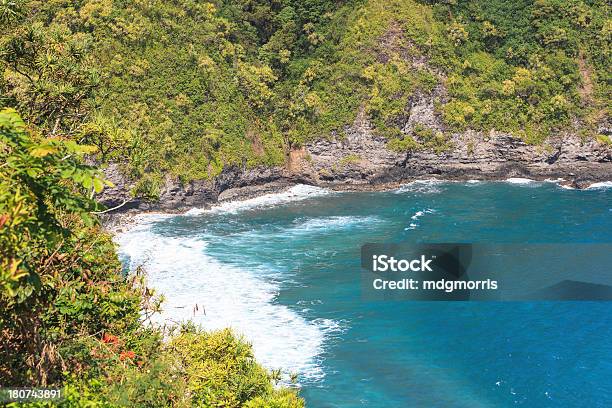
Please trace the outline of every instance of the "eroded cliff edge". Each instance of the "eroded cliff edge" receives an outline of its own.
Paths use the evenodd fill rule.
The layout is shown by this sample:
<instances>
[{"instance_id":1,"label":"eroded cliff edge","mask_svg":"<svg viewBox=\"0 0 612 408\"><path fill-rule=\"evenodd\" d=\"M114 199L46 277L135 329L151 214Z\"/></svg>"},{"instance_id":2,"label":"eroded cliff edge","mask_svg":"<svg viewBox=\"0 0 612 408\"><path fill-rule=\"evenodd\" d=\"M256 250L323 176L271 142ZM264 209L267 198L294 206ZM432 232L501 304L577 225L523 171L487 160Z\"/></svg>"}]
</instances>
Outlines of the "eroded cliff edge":
<instances>
[{"instance_id":1,"label":"eroded cliff edge","mask_svg":"<svg viewBox=\"0 0 612 408\"><path fill-rule=\"evenodd\" d=\"M116 163L105 168L106 177L116 185L104 191L97 199L109 207L122 205L118 211L178 211L197 206L205 206L220 201L245 198L277 191L297 183L302 183L344 190L373 190L389 188L417 179L432 178L455 180L492 180L521 177L539 180L550 179L563 179L561 183L577 188L584 188L592 183L612 180L612 144L604 141L567 134L549 138L544 144L531 145L509 134L498 132L485 133L470 131L452 134L448 140L449 148L442 151L419 149L408 152L395 152L387 148L387 140L374 132L366 118L358 117L353 125L346 128L343 136L335 135L293 149L288 153L286 166L280 167L258 167L252 168L229 166L213 180L197 180L182 184L178 179L167 176L157 201L130 196L135 180L126 179ZM405 131L419 123L435 128L441 126L434 115L432 103L416 98L410 110ZM610 126L602 126L599 132L609 138L612 133Z\"/></svg>"}]
</instances>

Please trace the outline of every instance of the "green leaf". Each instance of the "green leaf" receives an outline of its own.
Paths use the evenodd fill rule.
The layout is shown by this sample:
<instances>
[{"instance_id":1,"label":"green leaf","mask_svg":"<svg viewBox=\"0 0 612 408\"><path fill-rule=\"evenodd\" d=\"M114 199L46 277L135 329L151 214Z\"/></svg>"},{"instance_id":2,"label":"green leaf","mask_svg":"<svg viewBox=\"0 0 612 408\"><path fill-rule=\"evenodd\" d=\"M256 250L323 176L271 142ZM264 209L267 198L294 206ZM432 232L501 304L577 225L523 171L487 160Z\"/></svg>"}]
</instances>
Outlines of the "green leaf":
<instances>
[{"instance_id":1,"label":"green leaf","mask_svg":"<svg viewBox=\"0 0 612 408\"><path fill-rule=\"evenodd\" d=\"M31 149L30 154L35 157L44 157L48 155L49 154L56 153L58 150L55 146L48 144L44 145L38 145Z\"/></svg>"},{"instance_id":2,"label":"green leaf","mask_svg":"<svg viewBox=\"0 0 612 408\"><path fill-rule=\"evenodd\" d=\"M25 124L19 115L14 109L10 108L7 108L0 110L0 126L5 127L12 127L18 131L23 131L25 128Z\"/></svg>"},{"instance_id":3,"label":"green leaf","mask_svg":"<svg viewBox=\"0 0 612 408\"><path fill-rule=\"evenodd\" d=\"M66 148L70 151L77 154L89 154L93 153L97 150L97 146L85 145L80 145L75 142L71 140L68 140L63 143Z\"/></svg>"},{"instance_id":4,"label":"green leaf","mask_svg":"<svg viewBox=\"0 0 612 408\"><path fill-rule=\"evenodd\" d=\"M84 154L91 154L96 152L97 151L97 147L96 146L88 145L79 145L78 148L78 152Z\"/></svg>"},{"instance_id":5,"label":"green leaf","mask_svg":"<svg viewBox=\"0 0 612 408\"><path fill-rule=\"evenodd\" d=\"M90 189L92 187L93 181L91 176L87 176L86 174L83 179L82 184L86 189Z\"/></svg>"},{"instance_id":6,"label":"green leaf","mask_svg":"<svg viewBox=\"0 0 612 408\"><path fill-rule=\"evenodd\" d=\"M74 168L68 168L70 169L65 169L61 171L61 174L60 174L62 178L71 178L71 177L75 170Z\"/></svg>"},{"instance_id":7,"label":"green leaf","mask_svg":"<svg viewBox=\"0 0 612 408\"><path fill-rule=\"evenodd\" d=\"M94 188L96 193L100 193L104 188L104 184L102 180L98 178L94 178L93 181L93 186Z\"/></svg>"},{"instance_id":8,"label":"green leaf","mask_svg":"<svg viewBox=\"0 0 612 408\"><path fill-rule=\"evenodd\" d=\"M27 172L28 176L33 177L33 178L38 176L39 172L38 169L34 168L29 168L26 170L26 174Z\"/></svg>"},{"instance_id":9,"label":"green leaf","mask_svg":"<svg viewBox=\"0 0 612 408\"><path fill-rule=\"evenodd\" d=\"M76 171L72 176L73 181L77 183L81 183L83 180L85 176L85 174L81 171Z\"/></svg>"}]
</instances>

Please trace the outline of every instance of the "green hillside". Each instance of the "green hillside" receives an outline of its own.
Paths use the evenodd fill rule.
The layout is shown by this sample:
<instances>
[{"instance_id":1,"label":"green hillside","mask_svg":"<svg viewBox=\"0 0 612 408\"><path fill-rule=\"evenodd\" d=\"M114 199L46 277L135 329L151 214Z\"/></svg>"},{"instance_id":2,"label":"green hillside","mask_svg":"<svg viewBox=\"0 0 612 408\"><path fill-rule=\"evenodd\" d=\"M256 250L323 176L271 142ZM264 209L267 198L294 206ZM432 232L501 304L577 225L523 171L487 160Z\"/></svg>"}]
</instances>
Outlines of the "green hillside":
<instances>
[{"instance_id":1,"label":"green hillside","mask_svg":"<svg viewBox=\"0 0 612 408\"><path fill-rule=\"evenodd\" d=\"M0 46L5 69L1 85L1 104L17 108L29 122L46 132L97 146L100 160L125 162L131 175L140 178L139 193L155 192L161 174L172 173L184 180L215 177L227 164L281 165L289 148L335 132L341 135L345 125L353 122L360 108L370 117L377 131L393 140L391 147L409 148L415 144L400 131L408 99L417 92L427 93L440 83L448 93L446 99L438 101L437 108L446 125L446 133L468 129L509 131L533 143L561 130L579 131L586 136L594 136L597 123L607 116L610 97L610 45L612 28L607 1L505 0L457 2L288 0L268 1L114 1L108 0L62 1L5 1L2 6L3 33Z\"/></svg>"}]
</instances>

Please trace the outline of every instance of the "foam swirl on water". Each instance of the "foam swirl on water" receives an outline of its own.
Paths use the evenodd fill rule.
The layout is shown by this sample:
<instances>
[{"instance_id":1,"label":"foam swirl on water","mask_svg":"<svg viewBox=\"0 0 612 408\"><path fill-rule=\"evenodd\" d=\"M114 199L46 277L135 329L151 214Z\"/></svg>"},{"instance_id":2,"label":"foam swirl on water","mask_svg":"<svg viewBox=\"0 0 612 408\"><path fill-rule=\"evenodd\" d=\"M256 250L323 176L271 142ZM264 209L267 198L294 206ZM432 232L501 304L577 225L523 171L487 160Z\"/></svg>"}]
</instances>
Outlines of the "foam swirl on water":
<instances>
[{"instance_id":1,"label":"foam swirl on water","mask_svg":"<svg viewBox=\"0 0 612 408\"><path fill-rule=\"evenodd\" d=\"M423 215L435 213L435 209L428 209L430 208L419 211L418 211L412 216L411 217L411 222L408 227L404 228L404 230L413 230L417 228L418 226L418 221Z\"/></svg>"},{"instance_id":2,"label":"foam swirl on water","mask_svg":"<svg viewBox=\"0 0 612 408\"><path fill-rule=\"evenodd\" d=\"M348 216L329 216L331 217L326 217L307 219L308 220L299 219L294 222L295 226L285 232L290 234L295 233L305 233L322 231L339 230L355 227L367 227L375 223L380 222L379 218L375 216L362 217Z\"/></svg>"},{"instance_id":3,"label":"foam swirl on water","mask_svg":"<svg viewBox=\"0 0 612 408\"><path fill-rule=\"evenodd\" d=\"M154 228L155 223L174 216L165 214L151 214L136 217L132 226L114 238L119 247L119 253L131 270L142 264L147 272L148 285L165 296L162 313L154 318L154 323L171 325L189 320L208 330L230 327L253 344L255 357L268 369L281 369L286 373L298 373L301 379L311 381L321 379L324 375L319 363L326 337L342 330L337 322L327 319L308 320L290 308L276 302L280 285L268 278L273 271L268 271L258 267L246 269L223 263L208 255L206 237L180 237L157 234ZM298 200L315 195L325 194L326 190L305 186L296 186L286 192L262 197L245 202L223 204L209 211L236 212L240 210ZM351 224L348 220L338 218L336 222Z\"/></svg>"}]
</instances>

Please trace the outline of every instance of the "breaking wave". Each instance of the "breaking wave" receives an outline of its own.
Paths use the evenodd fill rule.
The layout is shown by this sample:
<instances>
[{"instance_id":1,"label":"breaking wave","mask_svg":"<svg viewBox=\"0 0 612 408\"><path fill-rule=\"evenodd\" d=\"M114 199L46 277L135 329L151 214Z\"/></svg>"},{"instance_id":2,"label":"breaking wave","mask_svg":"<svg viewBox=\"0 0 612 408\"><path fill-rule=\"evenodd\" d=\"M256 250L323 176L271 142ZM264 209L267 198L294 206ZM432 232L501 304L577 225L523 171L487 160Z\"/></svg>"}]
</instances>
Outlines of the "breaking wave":
<instances>
[{"instance_id":1,"label":"breaking wave","mask_svg":"<svg viewBox=\"0 0 612 408\"><path fill-rule=\"evenodd\" d=\"M114 236L121 256L132 270L142 264L147 273L148 285L165 297L162 313L154 317L154 323L172 325L190 320L208 330L230 327L253 344L254 353L259 362L269 369L281 369L285 374L296 373L303 379L311 381L321 379L323 375L319 360L326 337L342 331L340 323L327 319L307 320L287 306L275 302L279 291L278 284L264 277L270 272L251 268L247 271L232 265L227 265L207 255L206 237L167 237L155 233L152 228L157 221L163 220L166 216L142 216L129 230Z\"/></svg>"},{"instance_id":2,"label":"breaking wave","mask_svg":"<svg viewBox=\"0 0 612 408\"><path fill-rule=\"evenodd\" d=\"M207 209L194 208L186 212L184 215L212 214L225 213L234 214L241 211L264 207L269 207L326 195L332 193L331 191L323 188L307 185L300 184L292 187L283 192L277 193L273 193L264 195L250 199L224 202Z\"/></svg>"}]
</instances>

